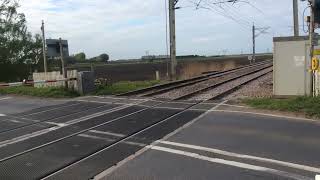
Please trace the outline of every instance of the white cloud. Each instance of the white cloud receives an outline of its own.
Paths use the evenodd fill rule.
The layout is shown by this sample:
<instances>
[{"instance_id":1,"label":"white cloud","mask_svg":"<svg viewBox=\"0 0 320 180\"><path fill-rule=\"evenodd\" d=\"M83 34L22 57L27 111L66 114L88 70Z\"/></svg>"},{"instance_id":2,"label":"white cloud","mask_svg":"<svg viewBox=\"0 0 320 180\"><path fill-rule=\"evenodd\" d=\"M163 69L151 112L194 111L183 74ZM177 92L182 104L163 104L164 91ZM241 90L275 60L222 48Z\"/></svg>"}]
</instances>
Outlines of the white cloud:
<instances>
[{"instance_id":1,"label":"white cloud","mask_svg":"<svg viewBox=\"0 0 320 180\"><path fill-rule=\"evenodd\" d=\"M112 59L125 58L131 58L140 57L147 49L152 54L163 54L166 52L165 39L165 0L119 0L21 0L21 6L20 10L26 14L29 28L33 33L40 33L41 20L44 19L46 23L47 37L56 38L62 37L69 40L71 53L83 51L90 56L94 56L105 52L111 55ZM250 25L254 20L258 26L272 26L271 34L262 36L257 39L258 51L265 51L267 48L272 49L272 35L291 35L290 27L292 19L291 0L272 1L268 0L262 0L256 1L250 0L250 2L263 11L263 14L248 4L238 4L233 7L231 5L223 6L224 10L216 6L214 12L203 9L197 11L192 8L184 8L177 10L177 46L178 54L214 54L219 52L224 49L229 49L229 53L240 53L241 50L246 51L250 51L251 35L251 30ZM191 5L188 0L180 0L179 6L186 7ZM235 17L235 20L231 20L225 17L229 15Z\"/></svg>"}]
</instances>

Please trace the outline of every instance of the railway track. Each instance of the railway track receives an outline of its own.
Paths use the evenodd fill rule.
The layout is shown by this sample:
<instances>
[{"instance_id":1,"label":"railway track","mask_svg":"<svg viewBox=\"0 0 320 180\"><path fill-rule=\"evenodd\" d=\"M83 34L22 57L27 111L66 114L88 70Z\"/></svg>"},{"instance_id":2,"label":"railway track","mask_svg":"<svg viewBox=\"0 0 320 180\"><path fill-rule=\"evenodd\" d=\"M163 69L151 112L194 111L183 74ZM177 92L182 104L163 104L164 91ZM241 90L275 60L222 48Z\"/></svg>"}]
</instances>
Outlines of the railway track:
<instances>
[{"instance_id":1,"label":"railway track","mask_svg":"<svg viewBox=\"0 0 320 180\"><path fill-rule=\"evenodd\" d=\"M210 79L230 74L236 72L240 70L243 70L261 65L272 62L269 60L262 62L233 69L219 72L207 73L193 78L166 83L145 88L116 95L120 97L125 96L130 96L149 97L154 96L156 95L165 93L175 89L184 87L192 85L198 83L206 81Z\"/></svg>"},{"instance_id":2,"label":"railway track","mask_svg":"<svg viewBox=\"0 0 320 180\"><path fill-rule=\"evenodd\" d=\"M219 72L209 73L193 78L185 80L172 82L134 91L128 93L117 95L120 96L129 96L148 97L152 97L160 99L181 100L203 100L206 98L209 100L220 98L228 93L232 92L235 89L271 72L272 62L268 61L258 63L230 70ZM219 89L219 93L215 95L204 95L206 92L216 88ZM225 86L228 84L228 87L225 87L226 90L220 89L218 88ZM199 94L203 98L196 98ZM265 70L265 73L261 73Z\"/></svg>"},{"instance_id":3,"label":"railway track","mask_svg":"<svg viewBox=\"0 0 320 180\"><path fill-rule=\"evenodd\" d=\"M246 73L240 74L236 76L226 78L221 81L217 81L217 82L199 89L189 92L186 93L174 98L173 100L213 100L221 98L234 91L240 87L267 74L272 72L272 67L271 65L269 66L263 67L256 70L249 71Z\"/></svg>"}]
</instances>

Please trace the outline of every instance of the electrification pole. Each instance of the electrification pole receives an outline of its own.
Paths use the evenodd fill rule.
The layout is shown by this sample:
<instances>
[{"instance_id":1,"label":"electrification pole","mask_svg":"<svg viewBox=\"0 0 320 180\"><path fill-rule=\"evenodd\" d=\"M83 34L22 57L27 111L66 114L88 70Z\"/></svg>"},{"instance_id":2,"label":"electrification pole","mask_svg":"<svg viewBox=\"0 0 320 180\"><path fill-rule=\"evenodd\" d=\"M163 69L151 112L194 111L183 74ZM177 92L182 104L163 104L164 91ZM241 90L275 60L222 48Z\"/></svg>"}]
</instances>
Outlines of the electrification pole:
<instances>
[{"instance_id":1,"label":"electrification pole","mask_svg":"<svg viewBox=\"0 0 320 180\"><path fill-rule=\"evenodd\" d=\"M252 62L255 62L256 58L256 46L255 48L256 44L255 40L256 38L256 34L255 33L256 29L254 24L253 23L252 31L253 35L252 33L253 41L252 40L253 44L253 51L252 55L253 53L252 58Z\"/></svg>"},{"instance_id":2,"label":"electrification pole","mask_svg":"<svg viewBox=\"0 0 320 180\"><path fill-rule=\"evenodd\" d=\"M176 43L175 26L175 6L177 2L177 0L169 0L169 20L170 38L170 49L171 67L170 80L173 80L177 78L176 75L177 71L176 66L177 68L176 51Z\"/></svg>"},{"instance_id":3,"label":"electrification pole","mask_svg":"<svg viewBox=\"0 0 320 180\"><path fill-rule=\"evenodd\" d=\"M309 2L311 6L310 11L311 9L310 16L310 25L309 29L310 29L309 35L310 41L310 62L312 61L314 54L315 40L314 42L315 36L314 38L315 30L315 17L314 13L315 7L315 0L309 0ZM315 71L311 71L310 89L311 93L310 95L315 96L315 82L314 84L315 76ZM310 63L310 66L312 66L312 63ZM312 69L312 68L313 67L309 68Z\"/></svg>"},{"instance_id":4,"label":"electrification pole","mask_svg":"<svg viewBox=\"0 0 320 180\"><path fill-rule=\"evenodd\" d=\"M293 0L293 12L294 28L294 36L299 36L299 22L298 7L298 0Z\"/></svg>"},{"instance_id":5,"label":"electrification pole","mask_svg":"<svg viewBox=\"0 0 320 180\"><path fill-rule=\"evenodd\" d=\"M47 65L46 50L46 46L45 31L44 22L42 19L42 24L41 28L42 34L43 48L43 53L44 67L44 71L46 74L47 70Z\"/></svg>"}]
</instances>

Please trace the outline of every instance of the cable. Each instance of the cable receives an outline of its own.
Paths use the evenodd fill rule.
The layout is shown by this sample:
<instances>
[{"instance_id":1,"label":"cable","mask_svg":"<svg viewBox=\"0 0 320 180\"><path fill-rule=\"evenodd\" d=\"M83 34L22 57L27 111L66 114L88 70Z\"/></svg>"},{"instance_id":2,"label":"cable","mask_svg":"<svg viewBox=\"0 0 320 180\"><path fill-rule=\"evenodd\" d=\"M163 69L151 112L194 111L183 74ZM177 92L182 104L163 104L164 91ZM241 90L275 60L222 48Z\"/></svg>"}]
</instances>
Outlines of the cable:
<instances>
[{"instance_id":1,"label":"cable","mask_svg":"<svg viewBox=\"0 0 320 180\"><path fill-rule=\"evenodd\" d=\"M310 6L308 6L304 9L303 14L303 21L302 19L303 25L303 31L306 33L310 32L308 31L310 30L305 30L305 18L304 20L305 16L305 13L308 8L310 8ZM308 25L307 25L308 27L310 26Z\"/></svg>"},{"instance_id":2,"label":"cable","mask_svg":"<svg viewBox=\"0 0 320 180\"><path fill-rule=\"evenodd\" d=\"M211 8L206 8L212 11L214 11L219 14L226 18L227 18L235 22L247 30L248 27L249 29L249 25L247 21L246 23L246 21L237 19L231 15L227 13L226 13L224 8L220 8L219 6L210 4L207 3L207 5ZM222 11L215 8L218 7L218 8L222 9ZM243 21L245 22L242 22Z\"/></svg>"}]
</instances>

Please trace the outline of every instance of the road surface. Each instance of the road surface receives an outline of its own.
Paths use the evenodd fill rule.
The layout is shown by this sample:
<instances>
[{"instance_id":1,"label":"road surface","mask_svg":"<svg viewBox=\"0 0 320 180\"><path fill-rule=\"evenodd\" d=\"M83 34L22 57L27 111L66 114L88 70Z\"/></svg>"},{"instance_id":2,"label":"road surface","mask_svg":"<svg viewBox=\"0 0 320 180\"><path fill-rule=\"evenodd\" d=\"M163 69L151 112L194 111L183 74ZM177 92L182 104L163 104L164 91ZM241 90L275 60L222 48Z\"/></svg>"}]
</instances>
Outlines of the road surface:
<instances>
[{"instance_id":1,"label":"road surface","mask_svg":"<svg viewBox=\"0 0 320 180\"><path fill-rule=\"evenodd\" d=\"M271 116L247 112L245 108L240 111L230 111L225 102L214 102L198 104L194 102L166 102L147 99L132 99L108 97L88 97L69 100L53 100L0 96L0 179L7 179L164 179L259 179L314 179L315 175L320 173L320 140L319 122L305 119Z\"/></svg>"}]
</instances>

